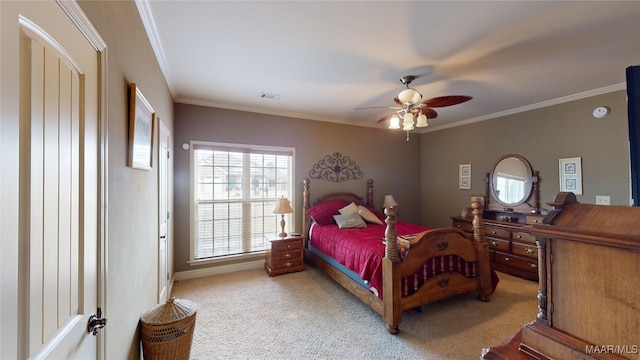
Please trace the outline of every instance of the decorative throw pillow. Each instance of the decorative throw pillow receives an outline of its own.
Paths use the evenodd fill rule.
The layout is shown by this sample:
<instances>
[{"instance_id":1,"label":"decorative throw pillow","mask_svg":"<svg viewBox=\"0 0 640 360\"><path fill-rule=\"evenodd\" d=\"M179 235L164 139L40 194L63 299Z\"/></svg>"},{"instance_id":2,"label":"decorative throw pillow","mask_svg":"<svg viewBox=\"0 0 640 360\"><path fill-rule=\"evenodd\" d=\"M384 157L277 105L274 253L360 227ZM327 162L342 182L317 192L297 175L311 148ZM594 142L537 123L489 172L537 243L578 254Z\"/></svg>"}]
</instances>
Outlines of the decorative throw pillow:
<instances>
[{"instance_id":1,"label":"decorative throw pillow","mask_svg":"<svg viewBox=\"0 0 640 360\"><path fill-rule=\"evenodd\" d=\"M333 215L339 214L339 209L343 208L347 203L343 200L336 200L334 201L318 204L307 210L309 214L317 224L323 226L333 224L334 220Z\"/></svg>"},{"instance_id":2,"label":"decorative throw pillow","mask_svg":"<svg viewBox=\"0 0 640 360\"><path fill-rule=\"evenodd\" d=\"M357 213L359 210L358 206L353 202L350 203L350 204L340 209L339 208L339 213L343 215L346 214L353 213Z\"/></svg>"},{"instance_id":3,"label":"decorative throw pillow","mask_svg":"<svg viewBox=\"0 0 640 360\"><path fill-rule=\"evenodd\" d=\"M368 207L365 207L379 219L383 222L386 220L386 215L373 207L366 206Z\"/></svg>"},{"instance_id":4,"label":"decorative throw pillow","mask_svg":"<svg viewBox=\"0 0 640 360\"><path fill-rule=\"evenodd\" d=\"M358 213L347 213L349 214L334 215L333 217L338 225L339 229L358 228L366 228L366 224Z\"/></svg>"},{"instance_id":5,"label":"decorative throw pillow","mask_svg":"<svg viewBox=\"0 0 640 360\"><path fill-rule=\"evenodd\" d=\"M359 206L358 208L358 212L359 214L365 221L377 224L383 225L383 222L372 212L366 207L364 206Z\"/></svg>"}]
</instances>

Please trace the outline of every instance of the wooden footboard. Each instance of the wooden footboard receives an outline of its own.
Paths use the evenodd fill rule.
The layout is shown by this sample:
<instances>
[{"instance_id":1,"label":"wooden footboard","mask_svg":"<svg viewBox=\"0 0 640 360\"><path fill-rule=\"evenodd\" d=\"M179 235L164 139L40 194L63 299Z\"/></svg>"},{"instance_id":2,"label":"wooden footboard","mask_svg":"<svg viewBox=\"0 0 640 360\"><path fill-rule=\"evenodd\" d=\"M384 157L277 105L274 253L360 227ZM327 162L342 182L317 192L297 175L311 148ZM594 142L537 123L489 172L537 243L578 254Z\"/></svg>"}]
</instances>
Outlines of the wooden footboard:
<instances>
[{"instance_id":1,"label":"wooden footboard","mask_svg":"<svg viewBox=\"0 0 640 360\"><path fill-rule=\"evenodd\" d=\"M484 238L481 204L473 201L473 239L469 239L463 230L452 228L443 228L426 231L418 235L410 244L410 248L402 260L399 256L396 226L397 218L397 208L385 208L386 222L387 226L385 232L386 243L385 256L382 260L382 300L313 253L306 251L307 258L341 285L383 316L388 332L394 334L398 333L403 311L446 298L471 291L477 291L479 300L488 301L492 288L488 246ZM441 259L447 256L453 256L471 264L471 274L465 274L455 271L440 273L427 277L426 272L423 281L408 293L402 290L407 277L419 272L430 259ZM312 221L306 211L311 205L308 178L304 182L303 222L306 237ZM359 204L365 204L359 196L347 193L331 193L320 198L319 202L339 198L348 201L354 201ZM367 206L373 206L373 179L367 182Z\"/></svg>"},{"instance_id":2,"label":"wooden footboard","mask_svg":"<svg viewBox=\"0 0 640 360\"><path fill-rule=\"evenodd\" d=\"M389 333L397 333L401 319L402 311L460 294L475 290L478 294L478 298L483 301L488 301L492 286L488 246L484 239L481 204L475 201L472 205L473 211L474 238L472 242L462 230L455 228L441 228L423 232L411 241L409 251L404 259L400 259L394 245L397 241L397 237L393 228L395 221L395 211L387 211L387 235L387 251L383 263L383 289L384 317ZM452 271L435 275L427 278L425 268L423 281L420 286L405 283L406 278L420 272L432 259L452 259L456 257L467 263L471 263L471 273L466 276L460 272ZM407 286L416 286L412 293L405 296Z\"/></svg>"}]
</instances>

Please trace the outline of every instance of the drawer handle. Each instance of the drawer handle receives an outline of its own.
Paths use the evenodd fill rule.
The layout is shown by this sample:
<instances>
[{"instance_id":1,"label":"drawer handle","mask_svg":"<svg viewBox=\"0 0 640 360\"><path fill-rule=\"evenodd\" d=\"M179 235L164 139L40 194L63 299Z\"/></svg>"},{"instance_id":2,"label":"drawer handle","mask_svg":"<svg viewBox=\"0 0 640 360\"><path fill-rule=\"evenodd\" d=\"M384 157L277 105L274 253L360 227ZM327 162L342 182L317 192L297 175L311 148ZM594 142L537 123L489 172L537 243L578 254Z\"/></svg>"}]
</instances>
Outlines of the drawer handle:
<instances>
[{"instance_id":1,"label":"drawer handle","mask_svg":"<svg viewBox=\"0 0 640 360\"><path fill-rule=\"evenodd\" d=\"M530 263L529 265L530 267L535 269L536 267L537 269L537 264Z\"/></svg>"},{"instance_id":2,"label":"drawer handle","mask_svg":"<svg viewBox=\"0 0 640 360\"><path fill-rule=\"evenodd\" d=\"M517 238L520 239L523 237L521 235L517 235Z\"/></svg>"},{"instance_id":3,"label":"drawer handle","mask_svg":"<svg viewBox=\"0 0 640 360\"><path fill-rule=\"evenodd\" d=\"M499 246L498 245L496 241L491 241L491 245L495 247Z\"/></svg>"},{"instance_id":4,"label":"drawer handle","mask_svg":"<svg viewBox=\"0 0 640 360\"><path fill-rule=\"evenodd\" d=\"M510 261L510 258L509 257L505 257L504 260L506 261Z\"/></svg>"},{"instance_id":5,"label":"drawer handle","mask_svg":"<svg viewBox=\"0 0 640 360\"><path fill-rule=\"evenodd\" d=\"M290 249L291 248L291 244L287 244L287 248Z\"/></svg>"},{"instance_id":6,"label":"drawer handle","mask_svg":"<svg viewBox=\"0 0 640 360\"><path fill-rule=\"evenodd\" d=\"M538 219L534 219L533 222L533 223L537 223L540 221Z\"/></svg>"},{"instance_id":7,"label":"drawer handle","mask_svg":"<svg viewBox=\"0 0 640 360\"><path fill-rule=\"evenodd\" d=\"M290 262L288 262L283 265L287 268L288 268L292 267L292 263Z\"/></svg>"},{"instance_id":8,"label":"drawer handle","mask_svg":"<svg viewBox=\"0 0 640 360\"><path fill-rule=\"evenodd\" d=\"M456 228L461 228L461 225L459 224L455 225L458 227Z\"/></svg>"},{"instance_id":9,"label":"drawer handle","mask_svg":"<svg viewBox=\"0 0 640 360\"><path fill-rule=\"evenodd\" d=\"M533 254L534 252L534 250L530 248L526 248L524 251L528 254Z\"/></svg>"},{"instance_id":10,"label":"drawer handle","mask_svg":"<svg viewBox=\"0 0 640 360\"><path fill-rule=\"evenodd\" d=\"M289 253L285 253L284 256L284 258L290 258L291 256L291 254Z\"/></svg>"},{"instance_id":11,"label":"drawer handle","mask_svg":"<svg viewBox=\"0 0 640 360\"><path fill-rule=\"evenodd\" d=\"M491 232L492 234L496 234L497 232L493 230Z\"/></svg>"}]
</instances>

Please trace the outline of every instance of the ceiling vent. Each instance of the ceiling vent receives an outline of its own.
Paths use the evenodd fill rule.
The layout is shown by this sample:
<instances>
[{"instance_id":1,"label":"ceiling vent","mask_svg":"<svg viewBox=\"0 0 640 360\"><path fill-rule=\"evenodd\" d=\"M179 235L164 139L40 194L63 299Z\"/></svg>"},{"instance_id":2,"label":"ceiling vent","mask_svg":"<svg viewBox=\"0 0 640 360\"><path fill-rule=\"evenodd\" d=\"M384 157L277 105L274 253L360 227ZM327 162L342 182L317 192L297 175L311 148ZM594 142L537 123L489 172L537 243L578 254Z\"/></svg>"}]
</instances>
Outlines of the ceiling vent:
<instances>
[{"instance_id":1,"label":"ceiling vent","mask_svg":"<svg viewBox=\"0 0 640 360\"><path fill-rule=\"evenodd\" d=\"M282 95L275 94L269 93L261 92L259 96L259 97L263 99L274 100L280 100L282 96Z\"/></svg>"}]
</instances>

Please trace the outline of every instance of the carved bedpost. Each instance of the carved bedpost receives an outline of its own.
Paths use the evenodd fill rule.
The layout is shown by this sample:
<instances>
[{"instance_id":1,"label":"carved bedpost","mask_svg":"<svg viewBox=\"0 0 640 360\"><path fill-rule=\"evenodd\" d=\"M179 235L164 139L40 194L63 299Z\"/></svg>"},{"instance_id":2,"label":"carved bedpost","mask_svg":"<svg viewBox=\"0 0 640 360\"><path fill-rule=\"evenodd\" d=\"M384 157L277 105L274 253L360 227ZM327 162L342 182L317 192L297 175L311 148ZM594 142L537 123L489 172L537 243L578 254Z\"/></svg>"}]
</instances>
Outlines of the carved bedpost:
<instances>
[{"instance_id":1,"label":"carved bedpost","mask_svg":"<svg viewBox=\"0 0 640 360\"><path fill-rule=\"evenodd\" d=\"M383 296L384 318L388 332L396 335L399 331L399 325L402 319L401 296L401 280L399 272L394 269L401 262L398 256L397 241L397 232L396 228L397 218L397 209L394 207L385 207L384 213L388 217L384 220L387 224L385 232L386 245L385 252L385 256L382 261L383 286Z\"/></svg>"},{"instance_id":2,"label":"carved bedpost","mask_svg":"<svg viewBox=\"0 0 640 360\"><path fill-rule=\"evenodd\" d=\"M473 201L471 205L472 209L473 218L472 222L473 230L474 244L479 258L478 265L478 273L479 279L478 296L481 301L489 301L489 296L492 287L490 261L488 245L484 238L484 230L482 204L478 201Z\"/></svg>"},{"instance_id":3,"label":"carved bedpost","mask_svg":"<svg viewBox=\"0 0 640 360\"><path fill-rule=\"evenodd\" d=\"M303 237L307 237L310 224L309 217L307 214L307 211L310 207L310 191L309 193L310 179L303 179L303 204L302 215Z\"/></svg>"},{"instance_id":4,"label":"carved bedpost","mask_svg":"<svg viewBox=\"0 0 640 360\"><path fill-rule=\"evenodd\" d=\"M373 192L373 179L368 179L367 182L367 199L366 206L373 207L374 207Z\"/></svg>"}]
</instances>

